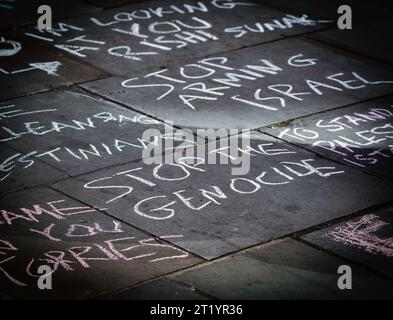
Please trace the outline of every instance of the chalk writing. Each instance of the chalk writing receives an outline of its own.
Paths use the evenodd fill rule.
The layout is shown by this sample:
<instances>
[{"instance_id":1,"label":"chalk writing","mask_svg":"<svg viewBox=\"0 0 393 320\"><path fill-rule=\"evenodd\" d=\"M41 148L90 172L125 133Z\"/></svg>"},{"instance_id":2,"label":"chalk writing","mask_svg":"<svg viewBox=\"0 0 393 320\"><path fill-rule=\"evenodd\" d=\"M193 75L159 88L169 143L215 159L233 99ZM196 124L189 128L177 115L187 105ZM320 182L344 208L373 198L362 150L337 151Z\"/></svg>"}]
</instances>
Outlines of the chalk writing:
<instances>
[{"instance_id":1,"label":"chalk writing","mask_svg":"<svg viewBox=\"0 0 393 320\"><path fill-rule=\"evenodd\" d=\"M310 123L305 126L297 125L280 130L278 136L289 141L309 145L320 151L338 158L357 167L364 168L378 164L382 161L393 157L393 105L388 105L383 107L369 107L363 111L354 111L349 113L339 114L321 119L313 119Z\"/></svg>"},{"instance_id":2,"label":"chalk writing","mask_svg":"<svg viewBox=\"0 0 393 320\"><path fill-rule=\"evenodd\" d=\"M53 112L58 110L56 109L48 109L31 111L20 109L14 109L16 105L9 105L7 106L0 106L0 120L4 119L8 119L32 114L40 113ZM4 140L0 140L1 141L3 141Z\"/></svg>"},{"instance_id":3,"label":"chalk writing","mask_svg":"<svg viewBox=\"0 0 393 320\"><path fill-rule=\"evenodd\" d=\"M0 37L0 45L1 45L5 44L10 46L12 48L8 49L0 49L0 57L12 56L16 54L22 49L22 45L18 42L12 40L8 40L3 37Z\"/></svg>"},{"instance_id":4,"label":"chalk writing","mask_svg":"<svg viewBox=\"0 0 393 320\"><path fill-rule=\"evenodd\" d=\"M146 116L138 114L132 116L124 114L116 114L106 111L93 114L83 119L77 120L72 119L67 122L50 121L49 124L37 121L21 123L24 129L17 131L9 127L2 126L0 132L0 142L12 141L28 135L43 136L53 133L80 131L96 129L102 124L109 123L114 123L120 126L128 124L138 123L147 125L154 124L159 124L160 122ZM0 120L13 117L29 115L30 114L44 113L57 111L57 109L47 109L30 111L16 110L7 110L16 107L14 104L13 105L0 107ZM6 136L2 136L5 132Z\"/></svg>"},{"instance_id":5,"label":"chalk writing","mask_svg":"<svg viewBox=\"0 0 393 320\"><path fill-rule=\"evenodd\" d=\"M223 38L233 37L237 38L244 37L249 33L262 33L266 31L273 32L298 27L314 27L320 23L327 23L328 21L313 20L306 15L297 16L287 15L269 21L235 26L221 27L216 27L213 20L222 18L215 11L219 10L228 11L244 6L258 6L254 3L230 1L210 1L208 2L196 2L192 5L188 4L171 4L166 6L148 7L141 9L122 11L113 10L113 14L94 17L82 21L66 23L60 21L50 29L46 30L35 29L24 33L28 36L51 43L57 48L79 57L86 58L91 54L98 53L104 53L114 57L122 58L131 61L144 61L149 57L190 46L210 41L217 41ZM108 29L116 35L116 45L112 46L114 42L105 37L100 37L99 31L102 27ZM129 46L129 37L137 41L133 46ZM92 34L91 30L98 30Z\"/></svg>"},{"instance_id":6,"label":"chalk writing","mask_svg":"<svg viewBox=\"0 0 393 320\"><path fill-rule=\"evenodd\" d=\"M70 216L77 215L94 212L97 212L97 209L85 206L81 207L64 207L60 206L66 201L63 199L59 199L61 200L50 201L46 203L47 209L45 209L43 205L38 204L34 204L29 208L19 208L19 213L15 213L4 209L0 209L0 224L8 225L12 225L14 220L34 223L38 223L40 218L47 216L57 220L64 220Z\"/></svg>"},{"instance_id":7,"label":"chalk writing","mask_svg":"<svg viewBox=\"0 0 393 320\"><path fill-rule=\"evenodd\" d=\"M153 140L147 141L137 137L135 142L127 141L123 139L118 139L114 138L111 142L95 144L88 144L82 148L77 148L69 146L60 146L46 150L42 150L40 151L34 150L27 153L16 152L0 162L0 172L5 174L1 177L0 175L0 181L4 181L19 168L23 170L31 167L36 163L36 159L42 159L53 162L60 163L72 160L87 161L94 159L113 156L113 155L129 151L134 149L139 150L147 149L150 145L159 146L160 139L171 140L180 144L172 147L165 148L165 150L179 149L183 149L191 146L195 146L197 142L189 140L182 135L174 135L172 136L158 136Z\"/></svg>"},{"instance_id":8,"label":"chalk writing","mask_svg":"<svg viewBox=\"0 0 393 320\"><path fill-rule=\"evenodd\" d=\"M138 201L130 212L148 219L159 220L171 219L176 214L174 204L182 205L194 211L198 211L213 205L219 206L229 198L231 193L244 195L248 195L260 192L266 188L275 188L292 183L297 180L313 175L326 179L333 175L344 174L344 170L338 170L333 166L320 166L316 160L303 158L298 161L280 161L274 166L266 168L254 175L235 178L230 178L226 187L227 191L221 186L212 184L204 188L199 189L197 193L182 189L176 190L170 194L160 195L154 195ZM167 164L161 164L145 168L140 166L105 176L100 177L85 183L83 187L88 190L104 190L113 197L107 197L104 204L112 204L130 196L137 189L143 187L156 187L158 182L178 182L193 178L193 174L208 174L209 166L205 164L203 158L183 157L176 158L177 163ZM267 156L271 157L288 154L293 154L297 152L283 148L279 148L273 143L261 143L254 147L250 147L246 150L239 149L239 153L246 152L255 157ZM229 156L227 149L216 149L214 153L226 154ZM115 182L121 177L127 177L121 183Z\"/></svg>"},{"instance_id":9,"label":"chalk writing","mask_svg":"<svg viewBox=\"0 0 393 320\"><path fill-rule=\"evenodd\" d=\"M44 263L50 266L53 274L62 271L71 272L80 269L93 269L99 263L110 263L114 261L129 263L141 261L147 263L158 263L164 260L182 259L189 257L188 253L169 244L160 242L155 238L150 237L130 235L129 227L125 226L117 220L112 220L92 219L91 214L101 215L98 210L104 210L105 208L97 209L85 206L67 206L67 199L52 200L44 204L35 204L14 210L0 208L0 228L6 228L17 227L18 232L23 232L23 238L31 236L31 242L42 238L47 244L54 243L62 245L59 250L47 249L41 244L42 253L32 256L24 250L25 244L8 240L4 234L0 237L0 275L14 285L19 287L34 286L34 278L40 277L36 269ZM69 239L81 239L89 237L89 243L81 245L69 244ZM170 241L172 239L181 238L183 235L163 235L158 238ZM86 222L72 222L68 220L75 216L85 216ZM15 264L22 265L22 274L14 268Z\"/></svg>"},{"instance_id":10,"label":"chalk writing","mask_svg":"<svg viewBox=\"0 0 393 320\"><path fill-rule=\"evenodd\" d=\"M225 32L230 33L235 33L234 38L240 38L248 34L249 32L254 33L261 33L278 30L291 29L297 25L306 26L314 26L320 23L330 23L333 21L320 20L316 20L310 19L307 15L303 15L299 17L287 14L283 17L279 19L275 19L270 22L265 22L263 23L257 22L252 25L244 25L232 27L228 27L224 29Z\"/></svg>"},{"instance_id":11,"label":"chalk writing","mask_svg":"<svg viewBox=\"0 0 393 320\"><path fill-rule=\"evenodd\" d=\"M376 215L372 214L369 214L362 217L358 220L346 222L343 226L337 226L334 230L327 233L330 238L345 245L349 245L372 254L379 254L388 257L393 257L393 238L382 238L376 234L380 229L390 224L383 221Z\"/></svg>"},{"instance_id":12,"label":"chalk writing","mask_svg":"<svg viewBox=\"0 0 393 320\"><path fill-rule=\"evenodd\" d=\"M0 9L6 9L11 10L15 9L15 0L0 0Z\"/></svg>"},{"instance_id":13,"label":"chalk writing","mask_svg":"<svg viewBox=\"0 0 393 320\"><path fill-rule=\"evenodd\" d=\"M7 75L10 75L23 73L31 71L38 70L42 71L49 75L54 76L58 76L57 72L62 63L58 61L50 61L52 62L47 62L31 63L27 64L30 66L28 68L18 69L19 70L8 71L3 68L0 68L0 72Z\"/></svg>"},{"instance_id":14,"label":"chalk writing","mask_svg":"<svg viewBox=\"0 0 393 320\"><path fill-rule=\"evenodd\" d=\"M218 101L222 99L229 93L230 99L250 107L271 111L277 111L289 105L291 101L306 101L306 97L312 95L322 96L329 92L342 92L361 89L371 86L387 84L393 84L392 80L371 80L354 71L347 73L334 73L327 76L323 79L303 79L297 84L281 83L271 84L264 88L258 88L251 95L252 99L243 97L239 94L233 94L233 88L241 88L252 82L268 77L273 77L283 72L287 68L304 68L316 66L319 59L308 57L303 52L288 57L286 66L278 64L262 57L240 67L231 66L229 58L222 56L205 58L195 63L182 66L169 73L168 69L163 69L146 75L141 78L136 77L125 80L121 82L122 87L134 90L144 90L151 89L151 93L156 101L161 101L165 98L175 95L184 106L194 110L198 109L196 103L202 103L206 101ZM309 90L300 90L295 87L304 87L304 84Z\"/></svg>"},{"instance_id":15,"label":"chalk writing","mask_svg":"<svg viewBox=\"0 0 393 320\"><path fill-rule=\"evenodd\" d=\"M69 164L73 161L90 161L119 156L123 153L130 153L136 158L142 158L141 151L152 146L156 146L163 140L172 142L166 145L163 151L193 146L197 144L190 132L191 139L181 132L159 132L151 139L143 139L143 130L150 125L158 125L165 127L161 122L140 114L124 112L109 109L104 105L100 106L96 113L86 114L78 119L74 119L68 115L64 115L65 108L51 108L46 105L40 106L26 106L22 101L22 105L17 103L0 106L0 142L13 146L17 151L12 151L0 160L0 181L4 181L16 171L31 168L37 163L38 159L51 162L57 165ZM94 143L90 143L88 138L83 137L84 132L101 130L109 127L114 129L112 138L100 133L102 140L96 138ZM60 135L78 135L82 141L78 144L73 140L58 139L62 142L45 142L46 138L55 140ZM86 100L89 104L96 103L96 100L87 95L67 93L67 96ZM128 134L129 126L136 125L137 132L132 131ZM28 142L29 147L23 142Z\"/></svg>"}]
</instances>

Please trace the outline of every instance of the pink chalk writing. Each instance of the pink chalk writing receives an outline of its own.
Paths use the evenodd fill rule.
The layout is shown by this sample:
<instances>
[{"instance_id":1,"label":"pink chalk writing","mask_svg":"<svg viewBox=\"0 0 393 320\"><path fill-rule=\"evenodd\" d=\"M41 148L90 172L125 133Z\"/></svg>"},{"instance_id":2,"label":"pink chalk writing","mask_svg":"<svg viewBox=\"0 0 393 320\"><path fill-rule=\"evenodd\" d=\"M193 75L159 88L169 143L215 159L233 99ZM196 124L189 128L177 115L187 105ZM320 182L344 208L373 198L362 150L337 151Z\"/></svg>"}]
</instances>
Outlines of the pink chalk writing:
<instances>
[{"instance_id":1,"label":"pink chalk writing","mask_svg":"<svg viewBox=\"0 0 393 320\"><path fill-rule=\"evenodd\" d=\"M188 253L172 245L161 243L154 238L146 238L138 239L132 236L127 237L114 238L98 243L91 242L87 245L68 247L56 251L52 250L42 253L35 257L30 257L25 255L13 244L9 241L0 239L0 255L4 256L8 253L13 253L0 261L0 280L2 275L14 285L21 287L30 285L31 279L41 276L36 273L37 267L44 263L50 265L53 273L59 270L68 271L75 271L79 268L89 269L95 266L91 263L113 263L113 261L125 262L130 263L138 260L147 263L158 263L164 260L182 259L189 257ZM16 264L21 265L25 265L25 274L20 274L14 275ZM183 235L163 235L158 238L164 239L181 238ZM114 226L114 230L108 232L123 232L121 225L117 222ZM53 226L49 226L46 230L50 230Z\"/></svg>"},{"instance_id":2,"label":"pink chalk writing","mask_svg":"<svg viewBox=\"0 0 393 320\"><path fill-rule=\"evenodd\" d=\"M373 214L369 214L362 217L360 220L347 222L345 225L337 227L332 231L327 233L327 236L334 240L343 244L352 246L370 253L383 255L387 257L393 257L393 237L387 238L382 238L376 235L376 232L384 226L389 225L387 222L380 220L378 216Z\"/></svg>"},{"instance_id":3,"label":"pink chalk writing","mask_svg":"<svg viewBox=\"0 0 393 320\"><path fill-rule=\"evenodd\" d=\"M187 258L189 254L176 246L162 241L173 239L182 238L184 235L164 235L144 238L143 234L135 235L133 230L129 230L119 221L106 218L102 214L98 214L101 209L87 206L72 206L62 199L12 209L0 208L0 229L12 229L16 224L19 230L24 230L24 237L30 238L32 242L39 240L38 253L31 253L31 245L19 239L4 239L6 234L0 236L0 284L5 277L6 282L18 287L35 286L37 278L41 276L37 270L43 264L50 266L51 272L57 277L59 272L71 272L86 269L93 270L102 264L147 263L154 263L158 264L163 261ZM79 242L69 241L73 239L78 240L87 237L89 241ZM84 215L82 219L77 215Z\"/></svg>"},{"instance_id":4,"label":"pink chalk writing","mask_svg":"<svg viewBox=\"0 0 393 320\"><path fill-rule=\"evenodd\" d=\"M96 211L101 209L92 208L87 206L81 207L59 207L65 200L61 200L51 201L45 204L49 207L49 210L38 204L34 204L31 208L19 208L19 214L11 211L0 208L0 224L12 225L14 222L14 220L18 221L22 220L35 223L39 222L37 216L43 216L44 214L53 218L57 220L65 220L67 216L79 215L80 214L96 212Z\"/></svg>"}]
</instances>

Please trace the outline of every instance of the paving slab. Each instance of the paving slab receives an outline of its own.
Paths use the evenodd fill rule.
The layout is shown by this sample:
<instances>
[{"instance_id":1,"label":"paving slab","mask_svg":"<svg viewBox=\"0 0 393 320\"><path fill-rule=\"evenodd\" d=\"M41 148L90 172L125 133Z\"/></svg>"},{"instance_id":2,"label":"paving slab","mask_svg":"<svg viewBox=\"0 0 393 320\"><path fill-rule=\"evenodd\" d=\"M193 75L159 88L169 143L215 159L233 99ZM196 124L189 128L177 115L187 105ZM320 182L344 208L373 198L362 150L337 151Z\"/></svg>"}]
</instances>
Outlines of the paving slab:
<instances>
[{"instance_id":1,"label":"paving slab","mask_svg":"<svg viewBox=\"0 0 393 320\"><path fill-rule=\"evenodd\" d=\"M139 71L176 64L191 58L204 56L279 39L284 37L322 29L329 23L316 21L309 17L301 15L294 16L263 6L254 2L192 1L175 0L170 2L164 1L149 1L121 7L62 21L53 26L53 30L41 31L33 27L22 30L27 35L43 41L105 70L112 75L130 75Z\"/></svg>"},{"instance_id":2,"label":"paving slab","mask_svg":"<svg viewBox=\"0 0 393 320\"><path fill-rule=\"evenodd\" d=\"M202 265L173 277L174 280L181 281L221 299L354 299L392 299L393 281L381 277L352 265L352 290L340 290L337 285L338 280L341 275L336 272L340 265L349 265L346 260L338 259L306 245L292 240L284 240L249 250L243 253L234 255L221 259L210 264Z\"/></svg>"},{"instance_id":3,"label":"paving slab","mask_svg":"<svg viewBox=\"0 0 393 320\"><path fill-rule=\"evenodd\" d=\"M332 19L337 20L339 16L337 12L339 6L344 5L349 5L352 9L353 24L357 27L357 23L366 20L374 18L372 17L385 16L389 16L393 11L393 6L389 0L379 0L373 1L372 5L364 1L350 0L344 2L339 0L321 0L317 1L309 0L288 1L284 0L257 0L258 2L286 12L297 14L301 12L311 15L319 19Z\"/></svg>"},{"instance_id":4,"label":"paving slab","mask_svg":"<svg viewBox=\"0 0 393 320\"><path fill-rule=\"evenodd\" d=\"M187 287L180 285L173 281L164 278L164 279L155 280L146 284L131 288L117 294L110 295L103 297L103 299L118 300L207 300L208 298L196 292L195 289Z\"/></svg>"},{"instance_id":5,"label":"paving slab","mask_svg":"<svg viewBox=\"0 0 393 320\"><path fill-rule=\"evenodd\" d=\"M114 77L83 84L83 88L123 103L133 109L140 110L157 118L172 121L179 126L187 128L255 128L354 103L393 92L393 70L377 67L341 54L312 42L299 39L285 39L285 40L230 52L204 59L194 60L185 65L161 70L157 69L154 74L134 74L128 79Z\"/></svg>"},{"instance_id":6,"label":"paving slab","mask_svg":"<svg viewBox=\"0 0 393 320\"><path fill-rule=\"evenodd\" d=\"M39 0L0 0L0 13L2 17L0 21L0 29L33 24L36 25L40 15L37 12L39 6L44 4L50 6L52 10L52 15L53 19L56 19L75 16L81 14L98 10L98 8L83 1L77 0L69 0L65 1L57 0L46 0L44 3Z\"/></svg>"},{"instance_id":7,"label":"paving slab","mask_svg":"<svg viewBox=\"0 0 393 320\"><path fill-rule=\"evenodd\" d=\"M1 144L0 155L1 158L0 163L0 197L7 193L17 190L64 179L70 177L66 173L49 165L38 159L35 162L35 171L26 175L25 171L31 164L27 157L22 153L16 150Z\"/></svg>"},{"instance_id":8,"label":"paving slab","mask_svg":"<svg viewBox=\"0 0 393 320\"><path fill-rule=\"evenodd\" d=\"M373 20L358 24L350 30L329 29L329 30L318 32L314 35L309 35L311 37L345 49L360 54L388 63L393 64L393 46L392 41L386 41L387 38L391 38L393 35L393 21L389 16L384 18L374 19Z\"/></svg>"},{"instance_id":9,"label":"paving slab","mask_svg":"<svg viewBox=\"0 0 393 320\"><path fill-rule=\"evenodd\" d=\"M26 192L14 193L1 200L0 227L1 231L0 242L1 263L0 274L1 282L0 297L7 299L12 298L78 299L92 297L133 285L194 264L201 261L184 251L167 244L100 212L96 209L82 204L52 190L43 187ZM52 270L52 290L40 290L37 284L38 267L47 264ZM161 235L166 238L182 236L177 234Z\"/></svg>"},{"instance_id":10,"label":"paving slab","mask_svg":"<svg viewBox=\"0 0 393 320\"><path fill-rule=\"evenodd\" d=\"M100 69L90 66L86 63L82 63L66 54L61 53L49 46L38 42L28 37L12 32L0 32L0 101L38 92L52 89L56 87L69 85L86 81L103 78L106 74Z\"/></svg>"},{"instance_id":11,"label":"paving slab","mask_svg":"<svg viewBox=\"0 0 393 320\"><path fill-rule=\"evenodd\" d=\"M391 277L393 276L393 208L388 208L383 210L373 211L361 216L303 236L306 241L347 258L379 271Z\"/></svg>"},{"instance_id":12,"label":"paving slab","mask_svg":"<svg viewBox=\"0 0 393 320\"><path fill-rule=\"evenodd\" d=\"M35 183L52 182L59 180L57 173L52 176L49 170L41 180L37 165L41 161L65 173L67 177L89 172L112 165L130 162L143 157L143 151L153 145L158 144L158 137L165 137L167 142L170 138L173 145L167 148L182 146L194 146L197 142L177 135L171 128L158 121L131 111L118 105L86 94L79 90L64 90L49 92L0 103L0 143L11 147L16 150L12 159L9 152L2 157L2 161L9 159L6 166L8 177L2 181L2 185L6 186L11 175L21 170L21 174L30 175L36 178ZM149 141L143 137L146 130L155 130L154 134Z\"/></svg>"},{"instance_id":13,"label":"paving slab","mask_svg":"<svg viewBox=\"0 0 393 320\"><path fill-rule=\"evenodd\" d=\"M92 205L107 208L107 212L142 229L155 234L167 233L177 231L185 236L180 239L170 239L176 244L202 257L210 259L310 227L392 199L392 184L367 175L361 172L332 162L295 147L281 143L263 134L252 134L250 146L243 145L234 137L229 141L198 147L193 155L181 153L175 162L162 164L145 164L141 162L106 169L56 183L53 187ZM209 155L214 155L217 149L224 156L221 162L229 156L226 150L229 145L236 150L235 143L239 143L237 160L226 164L213 164L203 152L210 149ZM242 161L243 169L247 169L247 159L251 160L249 173L231 170Z\"/></svg>"},{"instance_id":14,"label":"paving slab","mask_svg":"<svg viewBox=\"0 0 393 320\"><path fill-rule=\"evenodd\" d=\"M263 129L263 131L295 144L346 164L384 179L393 181L393 96L375 100L345 108L338 109L299 119L284 124Z\"/></svg>"}]
</instances>

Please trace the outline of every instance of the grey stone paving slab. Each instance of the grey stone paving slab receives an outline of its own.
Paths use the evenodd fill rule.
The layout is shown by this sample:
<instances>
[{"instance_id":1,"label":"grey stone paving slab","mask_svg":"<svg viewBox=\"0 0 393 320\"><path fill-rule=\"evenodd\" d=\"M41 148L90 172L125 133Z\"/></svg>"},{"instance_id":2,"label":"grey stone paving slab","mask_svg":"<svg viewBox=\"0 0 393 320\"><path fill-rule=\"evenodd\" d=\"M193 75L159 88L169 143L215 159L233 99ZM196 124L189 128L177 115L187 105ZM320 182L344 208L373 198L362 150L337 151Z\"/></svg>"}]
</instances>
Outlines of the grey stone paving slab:
<instances>
[{"instance_id":1,"label":"grey stone paving slab","mask_svg":"<svg viewBox=\"0 0 393 320\"><path fill-rule=\"evenodd\" d=\"M139 283L194 264L201 261L184 251L162 242L98 211L51 190L44 188L9 195L1 201L0 228L1 232L0 239L1 266L0 273L1 283L0 298L66 298L75 299L92 297ZM37 283L38 267L44 264L53 269L51 290L38 290Z\"/></svg>"},{"instance_id":2,"label":"grey stone paving slab","mask_svg":"<svg viewBox=\"0 0 393 320\"><path fill-rule=\"evenodd\" d=\"M196 292L191 288L186 287L178 284L170 280L164 278L164 279L155 280L146 284L126 290L117 294L105 296L104 299L119 300L207 300L206 297Z\"/></svg>"},{"instance_id":3,"label":"grey stone paving slab","mask_svg":"<svg viewBox=\"0 0 393 320\"><path fill-rule=\"evenodd\" d=\"M393 11L393 6L389 0L377 0L370 3L370 2L354 0L343 1L339 0L321 0L317 1L311 0L299 0L295 1L279 0L257 0L258 2L286 12L290 12L295 14L304 13L314 16L319 19L338 19L339 15L336 11L340 5L349 5L352 9L353 24L358 27L357 22L380 16L389 16Z\"/></svg>"},{"instance_id":4,"label":"grey stone paving slab","mask_svg":"<svg viewBox=\"0 0 393 320\"><path fill-rule=\"evenodd\" d=\"M307 241L344 257L380 271L393 277L393 208L388 208L383 210L369 212L363 216L357 217L321 230L314 232L303 237Z\"/></svg>"},{"instance_id":5,"label":"grey stone paving slab","mask_svg":"<svg viewBox=\"0 0 393 320\"><path fill-rule=\"evenodd\" d=\"M37 12L38 7L43 4L48 5L52 8L52 15L53 19L70 17L97 10L97 7L90 5L83 1L75 0L48 0L44 1L36 0L0 0L0 13L1 17L0 24L0 29L3 29L23 25L32 24L36 25L39 16Z\"/></svg>"},{"instance_id":6,"label":"grey stone paving slab","mask_svg":"<svg viewBox=\"0 0 393 320\"><path fill-rule=\"evenodd\" d=\"M389 17L376 19L359 24L355 26L350 30L331 29L324 32L319 32L314 35L309 35L314 38L341 47L359 54L362 54L388 63L393 64L393 45L392 41L387 41L387 38L393 38L393 20Z\"/></svg>"},{"instance_id":7,"label":"grey stone paving slab","mask_svg":"<svg viewBox=\"0 0 393 320\"><path fill-rule=\"evenodd\" d=\"M345 260L336 258L301 243L291 240L284 240L249 250L244 253L233 255L207 265L194 268L194 270L188 271L174 277L173 280L179 280L221 299L379 299L392 299L393 281L381 277L352 265L352 290L340 290L337 285L339 275L336 271L340 265L349 264Z\"/></svg>"},{"instance_id":8,"label":"grey stone paving slab","mask_svg":"<svg viewBox=\"0 0 393 320\"><path fill-rule=\"evenodd\" d=\"M22 35L12 32L0 32L0 100L4 100L37 92L47 90L60 86L68 85L102 78L107 75L103 71L91 66L86 63L82 63L70 56L53 49L48 45L40 43Z\"/></svg>"},{"instance_id":9,"label":"grey stone paving slab","mask_svg":"<svg viewBox=\"0 0 393 320\"><path fill-rule=\"evenodd\" d=\"M177 135L161 122L131 111L118 105L85 94L79 90L54 91L0 103L0 143L5 144L15 149L14 153L8 152L2 156L5 174L10 175L1 182L2 187L7 188L9 178L17 172L27 177L31 175L34 179L28 179L31 183L40 184L59 180L58 172L54 170L48 171L43 176L38 165L41 161L66 174L63 178L89 172L112 165L128 162L142 158L144 150L155 143L154 137L149 141L143 138L144 130L156 130L157 138L164 136L173 142L173 147L184 146L194 146L196 142Z\"/></svg>"},{"instance_id":10,"label":"grey stone paving slab","mask_svg":"<svg viewBox=\"0 0 393 320\"><path fill-rule=\"evenodd\" d=\"M195 59L186 65L162 70L157 69L155 74L132 74L126 79L114 77L83 84L85 88L99 94L121 102L135 109L143 111L160 119L171 120L177 125L188 128L255 128L346 105L393 92L393 70L375 67L323 47L314 42L297 39L284 40L213 56L206 59Z\"/></svg>"},{"instance_id":11,"label":"grey stone paving slab","mask_svg":"<svg viewBox=\"0 0 393 320\"><path fill-rule=\"evenodd\" d=\"M207 164L207 157L201 150L197 150L195 163L189 160L196 155L188 155L188 159L179 157L176 163L168 164L169 158L164 165L158 164L146 165L140 162L101 170L94 173L63 181L54 185L55 188L95 206L106 207L108 213L154 234L175 232L185 236L170 241L200 256L210 259L253 245L349 214L376 204L391 200L393 195L391 184L349 168L315 156L309 152L278 142L267 136L260 134L252 134L250 147L245 146L235 139L210 146L210 155L215 155L214 149L227 156L225 147L239 143L239 153L235 163L225 164ZM250 154L250 172L234 176L233 167L239 168L239 158L246 169L247 159L246 154Z\"/></svg>"},{"instance_id":12,"label":"grey stone paving slab","mask_svg":"<svg viewBox=\"0 0 393 320\"><path fill-rule=\"evenodd\" d=\"M1 145L0 150L0 197L7 193L17 190L22 189L63 179L69 177L66 173L51 166L38 159L35 162L35 171L26 174L26 170L31 164L28 156L4 145Z\"/></svg>"},{"instance_id":13,"label":"grey stone paving slab","mask_svg":"<svg viewBox=\"0 0 393 320\"><path fill-rule=\"evenodd\" d=\"M263 129L263 131L295 144L316 152L332 159L338 160L345 164L349 165L384 179L393 180L393 96L384 98L335 110L296 120L282 126L274 126L270 128Z\"/></svg>"},{"instance_id":14,"label":"grey stone paving slab","mask_svg":"<svg viewBox=\"0 0 393 320\"><path fill-rule=\"evenodd\" d=\"M199 57L278 39L291 35L299 34L323 28L328 24L315 21L311 17L288 15L282 12L265 7L253 2L191 1L175 0L177 1L149 1L121 7L67 20L61 21L62 25L54 25L52 30L41 32L33 27L24 29L25 34L37 38L105 70L112 75L131 75L136 72L179 63L193 57Z\"/></svg>"}]
</instances>

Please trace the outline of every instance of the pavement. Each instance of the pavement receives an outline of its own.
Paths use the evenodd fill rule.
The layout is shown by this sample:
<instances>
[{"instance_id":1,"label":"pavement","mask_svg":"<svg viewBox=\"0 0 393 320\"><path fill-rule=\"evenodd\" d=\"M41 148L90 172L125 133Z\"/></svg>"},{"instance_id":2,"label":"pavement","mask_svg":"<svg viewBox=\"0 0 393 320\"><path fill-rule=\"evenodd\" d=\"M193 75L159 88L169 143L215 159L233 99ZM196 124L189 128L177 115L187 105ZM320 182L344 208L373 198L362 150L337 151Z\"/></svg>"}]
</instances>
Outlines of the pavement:
<instances>
[{"instance_id":1,"label":"pavement","mask_svg":"<svg viewBox=\"0 0 393 320\"><path fill-rule=\"evenodd\" d=\"M0 299L155 299L159 300L264 299L393 299L393 67L392 26L393 5L388 0L378 0L366 5L354 0L345 2L352 8L353 23L352 30L337 29L339 1L284 0L236 1L227 0L183 1L162 1L93 0L45 1L53 11L52 29L39 30L36 26L40 1L0 0ZM219 162L210 161L211 154L221 157ZM236 172L243 164L246 171Z\"/></svg>"}]
</instances>

